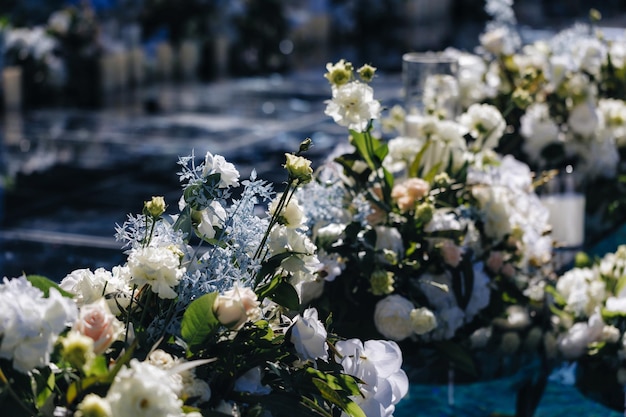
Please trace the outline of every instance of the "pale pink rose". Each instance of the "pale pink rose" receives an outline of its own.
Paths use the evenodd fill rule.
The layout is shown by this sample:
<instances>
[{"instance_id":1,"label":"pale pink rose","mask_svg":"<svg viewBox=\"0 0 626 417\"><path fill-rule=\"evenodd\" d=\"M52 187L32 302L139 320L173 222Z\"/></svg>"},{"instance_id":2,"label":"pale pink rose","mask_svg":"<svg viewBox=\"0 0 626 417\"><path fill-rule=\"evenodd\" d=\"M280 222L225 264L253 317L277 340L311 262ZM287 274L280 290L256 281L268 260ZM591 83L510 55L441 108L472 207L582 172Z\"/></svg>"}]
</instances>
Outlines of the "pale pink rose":
<instances>
[{"instance_id":1,"label":"pale pink rose","mask_svg":"<svg viewBox=\"0 0 626 417\"><path fill-rule=\"evenodd\" d=\"M440 248L443 259L445 263L454 268L458 266L461 261L463 256L463 252L462 248L457 245L450 239L445 239L443 243Z\"/></svg>"},{"instance_id":2,"label":"pale pink rose","mask_svg":"<svg viewBox=\"0 0 626 417\"><path fill-rule=\"evenodd\" d=\"M419 178L410 178L395 185L392 190L391 196L396 202L399 208L404 212L408 211L414 208L417 201L427 195L429 191L429 183Z\"/></svg>"},{"instance_id":3,"label":"pale pink rose","mask_svg":"<svg viewBox=\"0 0 626 417\"><path fill-rule=\"evenodd\" d=\"M85 305L80 309L79 318L72 328L83 335L93 339L94 343L94 353L99 354L104 353L109 346L115 341L122 332L124 327L122 323L112 314L104 298L100 298L99 300L93 303Z\"/></svg>"},{"instance_id":4,"label":"pale pink rose","mask_svg":"<svg viewBox=\"0 0 626 417\"><path fill-rule=\"evenodd\" d=\"M261 316L260 304L256 295L252 289L248 287L240 288L236 283L233 288L224 292L224 294L218 296L214 305L214 311L220 323L232 329L238 329L247 321L251 321L258 320Z\"/></svg>"}]
</instances>

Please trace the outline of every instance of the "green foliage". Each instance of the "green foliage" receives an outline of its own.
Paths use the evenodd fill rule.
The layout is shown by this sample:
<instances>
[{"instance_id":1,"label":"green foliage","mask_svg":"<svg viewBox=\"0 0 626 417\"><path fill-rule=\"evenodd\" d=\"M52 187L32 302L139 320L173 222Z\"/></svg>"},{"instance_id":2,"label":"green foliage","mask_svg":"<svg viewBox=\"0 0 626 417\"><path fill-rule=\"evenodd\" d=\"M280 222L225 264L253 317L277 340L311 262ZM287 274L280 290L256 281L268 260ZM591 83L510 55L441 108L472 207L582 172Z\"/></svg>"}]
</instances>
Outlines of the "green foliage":
<instances>
[{"instance_id":1,"label":"green foliage","mask_svg":"<svg viewBox=\"0 0 626 417\"><path fill-rule=\"evenodd\" d=\"M220 323L214 313L214 302L220 293L214 292L202 296L192 302L188 307L184 314L181 324L181 335L184 341L187 343L189 354L197 353L220 326Z\"/></svg>"}]
</instances>

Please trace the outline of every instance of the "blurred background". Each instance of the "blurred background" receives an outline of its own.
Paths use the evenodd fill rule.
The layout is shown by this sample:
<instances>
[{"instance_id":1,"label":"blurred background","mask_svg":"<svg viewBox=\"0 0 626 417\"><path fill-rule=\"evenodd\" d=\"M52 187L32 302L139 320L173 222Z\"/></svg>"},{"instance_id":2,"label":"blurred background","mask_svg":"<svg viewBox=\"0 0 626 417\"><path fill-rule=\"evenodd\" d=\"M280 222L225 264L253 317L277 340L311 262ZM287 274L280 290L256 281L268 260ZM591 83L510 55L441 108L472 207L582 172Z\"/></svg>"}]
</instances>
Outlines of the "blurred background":
<instances>
[{"instance_id":1,"label":"blurred background","mask_svg":"<svg viewBox=\"0 0 626 417\"><path fill-rule=\"evenodd\" d=\"M154 195L164 195L169 205L175 205L180 195L176 163L180 155L218 153L237 165L245 178L254 168L262 178L281 184L284 153L293 151L306 136L315 141L310 157L320 163L346 134L322 113L331 90L323 76L326 64L344 58L358 65L369 62L380 69L375 84L377 98L387 105L400 100L401 54L410 51L441 50L449 46L473 51L488 19L482 0L70 0L1 0L0 5L0 123L0 277L30 273L60 279L75 268L109 267L124 262L119 243L113 239L115 224L123 222L128 213L140 213L143 201ZM576 21L587 22L591 6L601 11L606 30L625 30L626 3L622 0L517 0L514 5L519 31L526 42L550 35Z\"/></svg>"}]
</instances>

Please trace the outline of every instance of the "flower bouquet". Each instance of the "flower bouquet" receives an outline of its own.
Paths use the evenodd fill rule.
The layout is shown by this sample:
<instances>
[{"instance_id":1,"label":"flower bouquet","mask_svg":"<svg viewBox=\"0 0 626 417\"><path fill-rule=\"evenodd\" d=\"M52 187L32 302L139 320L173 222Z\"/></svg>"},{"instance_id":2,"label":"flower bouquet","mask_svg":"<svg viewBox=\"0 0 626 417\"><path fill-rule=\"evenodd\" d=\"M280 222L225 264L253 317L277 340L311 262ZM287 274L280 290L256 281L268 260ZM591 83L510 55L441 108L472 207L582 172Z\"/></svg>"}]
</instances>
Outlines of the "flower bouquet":
<instances>
[{"instance_id":1,"label":"flower bouquet","mask_svg":"<svg viewBox=\"0 0 626 417\"><path fill-rule=\"evenodd\" d=\"M581 253L577 266L560 276L555 287L551 288L554 298L560 333L558 340L559 351L563 358L576 363L576 386L586 396L615 410L624 411L624 386L626 382L626 348L624 336L626 329L626 294L624 289L626 266L626 245L620 245L615 252L608 253L601 258L590 260Z\"/></svg>"},{"instance_id":2,"label":"flower bouquet","mask_svg":"<svg viewBox=\"0 0 626 417\"><path fill-rule=\"evenodd\" d=\"M238 170L221 156L208 153L199 165L192 156L180 159L183 194L176 214L168 215L164 198L155 197L145 202L142 213L117 226L117 237L126 247L127 263L108 269L82 269L71 272L58 284L37 275L4 280L0 285L0 408L10 416L136 417L141 416L392 416L395 404L406 394L408 385L400 349L394 341L345 339L327 330L315 309L300 306L301 286L316 279L320 266L315 247L288 213L295 190L311 179L310 162L301 155L311 143L305 141L297 154L287 154L287 180L284 192L275 197L271 185L253 175L240 183ZM270 200L269 212L262 208Z\"/></svg>"},{"instance_id":3,"label":"flower bouquet","mask_svg":"<svg viewBox=\"0 0 626 417\"><path fill-rule=\"evenodd\" d=\"M626 86L626 65L623 39L608 40L594 25L577 24L556 34L551 38L523 46L513 24L495 20L480 37L480 47L476 54L450 50L446 52L459 58L459 77L460 105L465 108L475 103L489 103L499 108L505 116L508 128L497 148L500 153L514 155L517 159L526 162L533 171L573 169L576 176L576 183L564 185L565 191L581 191L586 195L587 211L601 229L610 229L610 225L623 222L622 199L624 185L619 178L624 173L626 157L626 102L623 97ZM596 237L598 227L588 227L591 242Z\"/></svg>"},{"instance_id":4,"label":"flower bouquet","mask_svg":"<svg viewBox=\"0 0 626 417\"><path fill-rule=\"evenodd\" d=\"M332 317L334 327L342 334L359 337L383 337L398 341L402 348L409 378L416 383L448 383L450 365L455 371L455 381L466 382L509 375L538 358L548 358L553 352L553 338L544 288L551 271L552 243L546 211L533 191L532 175L528 167L510 156L502 157L492 151L506 126L500 113L491 105L476 105L455 120L426 115L412 119L412 125L404 129L405 134L385 141L375 137L374 123L380 118L381 104L375 100L370 82L375 70L368 65L356 70L351 64L343 60L327 66L332 92L326 111L337 123L348 128L350 146L317 173L316 179L297 192L298 203L304 208L312 238L319 248L318 257L326 266L325 281L311 289L309 296L321 314ZM397 119L402 119L401 108L392 110Z\"/></svg>"}]
</instances>

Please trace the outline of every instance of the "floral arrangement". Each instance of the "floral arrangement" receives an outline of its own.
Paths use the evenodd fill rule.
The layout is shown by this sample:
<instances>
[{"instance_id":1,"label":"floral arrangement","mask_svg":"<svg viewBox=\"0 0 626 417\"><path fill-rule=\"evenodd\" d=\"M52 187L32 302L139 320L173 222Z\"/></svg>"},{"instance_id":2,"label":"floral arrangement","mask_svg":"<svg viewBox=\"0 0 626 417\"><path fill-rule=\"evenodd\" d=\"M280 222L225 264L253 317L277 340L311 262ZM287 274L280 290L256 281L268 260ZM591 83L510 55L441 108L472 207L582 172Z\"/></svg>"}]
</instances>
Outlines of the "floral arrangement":
<instances>
[{"instance_id":1,"label":"floral arrangement","mask_svg":"<svg viewBox=\"0 0 626 417\"><path fill-rule=\"evenodd\" d=\"M375 137L375 123L390 127L390 120L403 121L402 109L393 108L390 119L381 119L382 106L375 98L370 84L376 69L367 65L355 70L351 63L342 60L335 64L328 64L326 76L332 86L332 99L328 101L326 113L340 125L348 128L350 145L316 173L316 178L297 193L298 203L304 208L312 239L319 247L318 258L327 265L325 279L309 295L321 313L332 316L335 327L343 334L354 336L385 337L399 342L410 365L422 366L432 360L432 369L444 373L441 379L447 379L448 360L472 378L495 376L520 359L554 353L554 335L546 308L545 286L551 271L552 240L549 233L548 214L535 193L532 175L528 167L510 156L499 156L494 149L505 128L505 121L496 107L477 103L456 119L442 119L435 115L415 116L400 126L404 134L387 140ZM484 362L491 368L477 366L481 352L490 352ZM438 376L429 373L426 382L438 382Z\"/></svg>"},{"instance_id":2,"label":"floral arrangement","mask_svg":"<svg viewBox=\"0 0 626 417\"><path fill-rule=\"evenodd\" d=\"M292 210L294 192L311 179L310 161L301 155L311 143L305 140L298 153L286 155L287 181L285 191L275 196L271 185L255 176L240 183L238 170L221 156L208 153L198 165L193 155L180 159L183 192L176 214L167 214L168 207L161 196L145 202L141 215L129 215L125 223L117 226L116 236L126 247L127 263L108 269L75 269L57 284L41 276L5 278L0 287L0 402L3 412L15 416L134 417L153 416L392 416L395 404L408 392L400 348L394 341L347 339L338 336L319 320L317 311L300 303L304 287L317 279L321 266L315 248Z\"/></svg>"},{"instance_id":3,"label":"floral arrangement","mask_svg":"<svg viewBox=\"0 0 626 417\"><path fill-rule=\"evenodd\" d=\"M626 90L626 65L623 39L608 40L595 25L577 24L558 33L549 39L522 46L513 21L495 17L480 38L480 46L476 54L452 50L446 52L459 58L460 107L466 108L475 103L489 103L499 108L506 118L508 129L500 141L498 151L504 154L511 154L528 164L533 171L554 170L564 171L568 166L572 167L579 183L569 185L587 194L588 212L605 218L616 217L620 220L623 201L615 197L623 194L623 185L619 177L624 173L626 150L626 102L623 98ZM592 22L597 22L600 18L597 12L592 12ZM500 1L490 1L498 4L498 10L505 8Z\"/></svg>"},{"instance_id":4,"label":"floral arrangement","mask_svg":"<svg viewBox=\"0 0 626 417\"><path fill-rule=\"evenodd\" d=\"M584 393L593 399L619 411L624 411L624 394L623 387L626 382L626 348L624 336L626 329L626 295L624 288L626 265L626 245L620 245L615 252L606 253L603 257L591 260L581 252L577 266L567 271L560 276L555 286L549 289L553 294L556 315L558 322L560 335L558 339L559 352L567 360L576 363L577 372L576 385Z\"/></svg>"}]
</instances>

